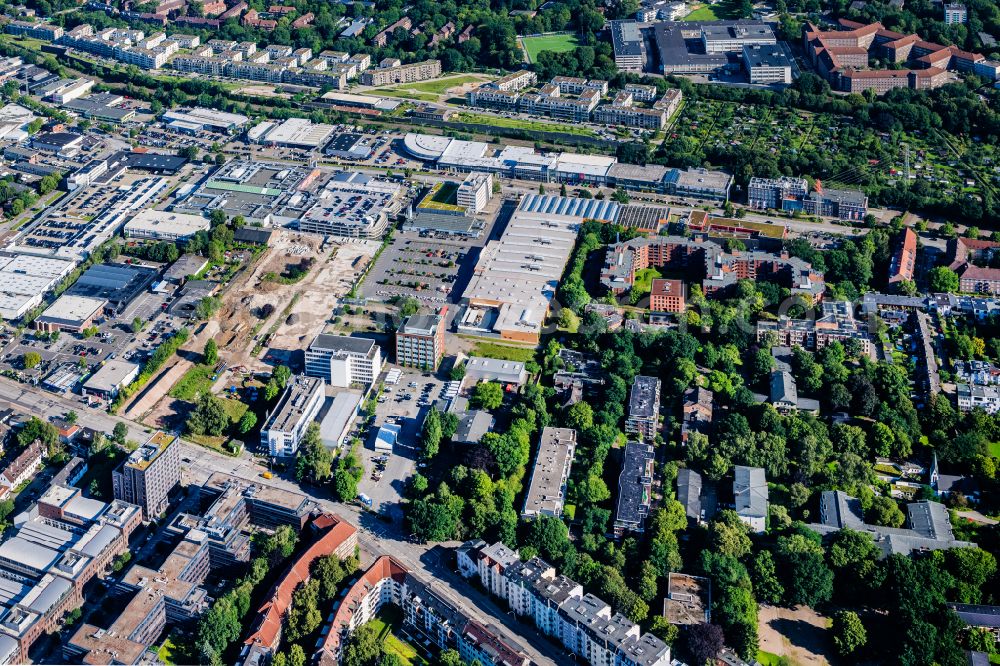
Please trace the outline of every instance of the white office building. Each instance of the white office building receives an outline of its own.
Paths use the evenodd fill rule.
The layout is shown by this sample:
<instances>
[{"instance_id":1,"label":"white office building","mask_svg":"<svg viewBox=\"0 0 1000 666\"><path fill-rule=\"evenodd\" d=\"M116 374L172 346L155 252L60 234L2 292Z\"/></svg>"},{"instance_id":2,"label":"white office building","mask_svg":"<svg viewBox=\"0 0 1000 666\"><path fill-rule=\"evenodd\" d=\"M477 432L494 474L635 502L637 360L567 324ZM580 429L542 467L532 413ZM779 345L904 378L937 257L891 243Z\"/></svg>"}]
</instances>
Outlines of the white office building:
<instances>
[{"instance_id":1,"label":"white office building","mask_svg":"<svg viewBox=\"0 0 1000 666\"><path fill-rule=\"evenodd\" d=\"M297 376L289 380L288 384L274 409L268 414L260 434L262 445L266 447L271 457L289 457L296 453L310 423L315 419L325 400L324 382L321 378Z\"/></svg>"},{"instance_id":2,"label":"white office building","mask_svg":"<svg viewBox=\"0 0 1000 666\"><path fill-rule=\"evenodd\" d=\"M493 197L493 175L488 173L471 172L459 186L456 193L456 202L458 206L463 207L474 213L482 211Z\"/></svg>"},{"instance_id":3,"label":"white office building","mask_svg":"<svg viewBox=\"0 0 1000 666\"><path fill-rule=\"evenodd\" d=\"M369 339L327 334L319 334L305 352L305 374L310 377L320 377L333 386L345 388L355 384L371 385L382 371L383 360L379 346Z\"/></svg>"}]
</instances>

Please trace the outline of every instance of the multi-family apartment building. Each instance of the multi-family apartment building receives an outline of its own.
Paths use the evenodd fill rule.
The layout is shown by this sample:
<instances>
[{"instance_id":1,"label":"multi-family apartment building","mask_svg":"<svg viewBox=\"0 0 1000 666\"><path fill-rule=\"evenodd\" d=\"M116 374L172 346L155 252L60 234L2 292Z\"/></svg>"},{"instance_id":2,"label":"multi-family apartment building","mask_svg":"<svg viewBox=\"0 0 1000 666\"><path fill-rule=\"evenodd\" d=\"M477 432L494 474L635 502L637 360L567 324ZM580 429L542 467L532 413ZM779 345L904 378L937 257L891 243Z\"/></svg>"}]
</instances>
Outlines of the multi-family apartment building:
<instances>
[{"instance_id":1,"label":"multi-family apartment building","mask_svg":"<svg viewBox=\"0 0 1000 666\"><path fill-rule=\"evenodd\" d=\"M787 206L798 206L808 193L809 189L808 182L803 178L784 176L776 179L752 177L748 185L748 202L751 208L758 209L766 209L787 210Z\"/></svg>"},{"instance_id":2,"label":"multi-family apartment building","mask_svg":"<svg viewBox=\"0 0 1000 666\"><path fill-rule=\"evenodd\" d=\"M1000 409L1000 388L992 385L988 386L981 385L960 383L957 387L957 404L960 411L966 412L978 409L995 415Z\"/></svg>"},{"instance_id":3,"label":"multi-family apartment building","mask_svg":"<svg viewBox=\"0 0 1000 666\"><path fill-rule=\"evenodd\" d=\"M563 575L558 575L554 567L538 557L523 562L514 554L499 561L494 556L496 552L512 553L502 543L471 550L467 557L477 565L479 579L503 578L503 585L485 586L493 594L506 602L514 614L529 621L541 632L562 646L579 661L594 666L666 666L671 663L670 646L650 633L642 634L640 627L619 613L613 613L609 605L592 594L585 594L581 585Z\"/></svg>"},{"instance_id":4,"label":"multi-family apartment building","mask_svg":"<svg viewBox=\"0 0 1000 666\"><path fill-rule=\"evenodd\" d=\"M802 209L806 214L833 217L843 220L861 221L868 214L868 198L862 191L827 188L817 188L802 200Z\"/></svg>"},{"instance_id":5,"label":"multi-family apartment building","mask_svg":"<svg viewBox=\"0 0 1000 666\"><path fill-rule=\"evenodd\" d=\"M820 304L820 310L817 317L812 319L794 319L784 316L775 321L758 321L756 331L757 340L761 342L772 337L778 346L797 347L810 351L818 351L834 341L844 343L850 340L856 341L863 355L871 357L873 348L866 324L855 318L852 304L848 301L825 301Z\"/></svg>"},{"instance_id":6,"label":"multi-family apartment building","mask_svg":"<svg viewBox=\"0 0 1000 666\"><path fill-rule=\"evenodd\" d=\"M702 387L693 387L686 390L683 397L682 407L681 440L682 444L686 444L692 433L699 433L707 435L710 431L713 418L714 404L714 393Z\"/></svg>"},{"instance_id":7,"label":"multi-family apartment building","mask_svg":"<svg viewBox=\"0 0 1000 666\"><path fill-rule=\"evenodd\" d=\"M628 413L625 428L627 433L634 434L649 440L654 439L659 429L659 417L661 382L659 378L639 375L635 377L630 393Z\"/></svg>"},{"instance_id":8,"label":"multi-family apartment building","mask_svg":"<svg viewBox=\"0 0 1000 666\"><path fill-rule=\"evenodd\" d=\"M360 76L360 82L364 85L379 86L383 85L421 81L438 77L442 73L440 60L429 60L408 64L399 64L398 60L390 60L390 62L383 61L378 67L366 70Z\"/></svg>"},{"instance_id":9,"label":"multi-family apartment building","mask_svg":"<svg viewBox=\"0 0 1000 666\"><path fill-rule=\"evenodd\" d=\"M815 190L810 193L808 183L804 178L784 177L773 179L752 177L748 186L748 202L753 209L774 209L794 212L801 211L811 214L835 217L845 220L862 220L868 211L868 200L862 191L825 188L818 182Z\"/></svg>"},{"instance_id":10,"label":"multi-family apartment building","mask_svg":"<svg viewBox=\"0 0 1000 666\"><path fill-rule=\"evenodd\" d=\"M889 267L888 284L893 285L913 280L916 266L917 246L917 235L911 228L907 227L899 238Z\"/></svg>"},{"instance_id":11,"label":"multi-family apartment building","mask_svg":"<svg viewBox=\"0 0 1000 666\"><path fill-rule=\"evenodd\" d=\"M653 312L680 313L684 312L686 308L684 283L680 280L668 279L653 279L651 283L651 289L649 299L649 309Z\"/></svg>"},{"instance_id":12,"label":"multi-family apartment building","mask_svg":"<svg viewBox=\"0 0 1000 666\"><path fill-rule=\"evenodd\" d=\"M268 414L260 433L261 443L272 457L285 457L292 456L296 453L310 423L315 419L325 400L324 380L318 377L296 376L290 379L276 405Z\"/></svg>"},{"instance_id":13,"label":"multi-family apartment building","mask_svg":"<svg viewBox=\"0 0 1000 666\"><path fill-rule=\"evenodd\" d=\"M158 430L144 443L129 455L112 474L114 498L137 505L142 509L142 517L144 521L153 520L166 510L168 503L168 493L180 482L180 455L176 437Z\"/></svg>"},{"instance_id":14,"label":"multi-family apartment building","mask_svg":"<svg viewBox=\"0 0 1000 666\"><path fill-rule=\"evenodd\" d=\"M370 386L381 372L383 361L380 348L373 340L339 335L319 334L305 351L305 372L307 376L321 378L332 386L341 387L348 387L355 383Z\"/></svg>"},{"instance_id":15,"label":"multi-family apartment building","mask_svg":"<svg viewBox=\"0 0 1000 666\"><path fill-rule=\"evenodd\" d=\"M627 443L623 453L621 470L618 483L618 494L615 511L613 528L616 539L628 533L642 533L651 508L654 465L654 453L653 446L642 441Z\"/></svg>"},{"instance_id":16,"label":"multi-family apartment building","mask_svg":"<svg viewBox=\"0 0 1000 666\"><path fill-rule=\"evenodd\" d=\"M409 17L405 16L387 27L373 37L372 41L374 45L381 48L386 46L389 37L398 29L410 30L412 27L412 21Z\"/></svg>"},{"instance_id":17,"label":"multi-family apartment building","mask_svg":"<svg viewBox=\"0 0 1000 666\"><path fill-rule=\"evenodd\" d=\"M881 23L864 24L840 18L838 31L822 31L810 23L803 32L803 45L814 66L835 88L845 92L861 92L870 89L879 94L898 87L921 89L936 88L950 81L949 71L968 72L995 78L999 69L980 54L966 52L954 46L948 46L926 41L916 34L907 35L886 29ZM871 57L897 65L905 65L910 68L867 69Z\"/></svg>"},{"instance_id":18,"label":"multi-family apartment building","mask_svg":"<svg viewBox=\"0 0 1000 666\"><path fill-rule=\"evenodd\" d=\"M537 84L537 76L534 71L526 70L520 70L507 75L486 84L496 89L507 92L517 91L531 86Z\"/></svg>"},{"instance_id":19,"label":"multi-family apartment building","mask_svg":"<svg viewBox=\"0 0 1000 666\"><path fill-rule=\"evenodd\" d=\"M64 29L60 26L44 23L15 20L9 22L5 27L5 31L10 34L34 38L53 42L58 40L64 35Z\"/></svg>"},{"instance_id":20,"label":"multi-family apartment building","mask_svg":"<svg viewBox=\"0 0 1000 666\"><path fill-rule=\"evenodd\" d=\"M198 490L207 508L199 515L180 513L166 528L167 535L177 541L174 548L156 569L136 564L122 576L112 591L118 615L106 629L85 623L63 646L63 653L68 659L90 664L122 663L127 664L142 663L150 648L168 626L188 626L210 606L212 600L203 584L212 570L223 571L235 566L245 566L250 556L251 525L272 530L279 525L288 525L300 533L316 510L315 503L301 495L248 482L217 472Z\"/></svg>"},{"instance_id":21,"label":"multi-family apartment building","mask_svg":"<svg viewBox=\"0 0 1000 666\"><path fill-rule=\"evenodd\" d=\"M445 312L443 308L438 314L423 314L413 315L405 320L396 332L396 363L400 365L436 370L444 352Z\"/></svg>"},{"instance_id":22,"label":"multi-family apartment building","mask_svg":"<svg viewBox=\"0 0 1000 666\"><path fill-rule=\"evenodd\" d=\"M594 111L594 121L610 125L623 125L627 126L654 129L661 129L666 123L668 116L666 108L641 108L634 105L634 95L626 90L618 93L611 103L599 106Z\"/></svg>"},{"instance_id":23,"label":"multi-family apartment building","mask_svg":"<svg viewBox=\"0 0 1000 666\"><path fill-rule=\"evenodd\" d=\"M968 22L968 11L966 5L958 3L944 3L943 8L943 16L945 24L964 24Z\"/></svg>"},{"instance_id":24,"label":"multi-family apartment building","mask_svg":"<svg viewBox=\"0 0 1000 666\"><path fill-rule=\"evenodd\" d=\"M566 487L574 456L576 445L576 430L568 428L545 427L542 431L521 516L528 519L543 515L560 518L564 507Z\"/></svg>"},{"instance_id":25,"label":"multi-family apartment building","mask_svg":"<svg viewBox=\"0 0 1000 666\"><path fill-rule=\"evenodd\" d=\"M518 102L518 109L526 113L547 116L575 122L587 122L600 101L602 95L598 90L593 88L584 90L572 97L566 97L564 87L553 83L549 83L540 87L537 93L528 93L521 96Z\"/></svg>"},{"instance_id":26,"label":"multi-family apartment building","mask_svg":"<svg viewBox=\"0 0 1000 666\"><path fill-rule=\"evenodd\" d=\"M609 246L600 281L615 294L625 293L633 285L637 272L650 266L675 271L685 270L694 275L704 276L701 282L703 292L710 296L720 296L730 292L741 279L766 279L773 280L790 289L792 295L800 296L811 304L820 300L825 290L823 275L815 271L808 262L787 255L758 251L726 253L718 243L698 237L690 238L675 236L637 237L636 239Z\"/></svg>"},{"instance_id":27,"label":"multi-family apartment building","mask_svg":"<svg viewBox=\"0 0 1000 666\"><path fill-rule=\"evenodd\" d=\"M1000 253L1000 242L960 237L949 242L950 268L958 274L960 282L960 292L1000 295L1000 269L983 266L978 264L990 264L992 258Z\"/></svg>"},{"instance_id":28,"label":"multi-family apartment building","mask_svg":"<svg viewBox=\"0 0 1000 666\"><path fill-rule=\"evenodd\" d=\"M412 573L390 556L382 556L373 563L344 594L314 658L320 666L337 666L341 660L343 646L356 629L372 619L387 605L396 607L400 612L407 630L423 641L440 649L456 649L467 664L477 662L486 666L528 666L531 662L524 650L508 632L493 625L478 622L438 594L434 587Z\"/></svg>"}]
</instances>

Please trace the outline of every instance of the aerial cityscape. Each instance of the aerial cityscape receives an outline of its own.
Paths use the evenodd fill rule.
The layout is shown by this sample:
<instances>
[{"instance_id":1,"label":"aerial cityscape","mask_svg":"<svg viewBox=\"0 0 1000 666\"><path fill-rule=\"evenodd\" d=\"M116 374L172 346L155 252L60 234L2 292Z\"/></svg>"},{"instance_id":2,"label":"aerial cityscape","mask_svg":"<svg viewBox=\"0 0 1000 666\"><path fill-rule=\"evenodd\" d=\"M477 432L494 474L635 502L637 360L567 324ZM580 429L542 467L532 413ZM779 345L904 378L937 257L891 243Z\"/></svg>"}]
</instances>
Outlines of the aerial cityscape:
<instances>
[{"instance_id":1,"label":"aerial cityscape","mask_svg":"<svg viewBox=\"0 0 1000 666\"><path fill-rule=\"evenodd\" d=\"M1000 664L1000 7L996 0L443 0L294 0L280 6L249 0L19 0L0 2L0 663L249 666L758 666L873 664L953 666Z\"/></svg>"}]
</instances>

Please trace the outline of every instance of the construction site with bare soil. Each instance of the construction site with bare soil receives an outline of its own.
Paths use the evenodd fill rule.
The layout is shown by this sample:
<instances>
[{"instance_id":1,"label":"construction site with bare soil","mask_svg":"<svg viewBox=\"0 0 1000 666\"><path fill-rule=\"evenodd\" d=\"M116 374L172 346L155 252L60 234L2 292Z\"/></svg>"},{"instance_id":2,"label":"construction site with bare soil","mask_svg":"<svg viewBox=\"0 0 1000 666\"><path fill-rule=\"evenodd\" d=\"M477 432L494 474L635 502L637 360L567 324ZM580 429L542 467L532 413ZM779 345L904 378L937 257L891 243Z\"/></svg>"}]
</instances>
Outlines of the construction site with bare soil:
<instances>
[{"instance_id":1,"label":"construction site with bare soil","mask_svg":"<svg viewBox=\"0 0 1000 666\"><path fill-rule=\"evenodd\" d=\"M213 393L219 394L236 385L244 385L258 373L269 373L283 358L283 350L303 350L330 320L339 300L349 293L378 250L380 242L367 240L325 240L320 236L279 229L273 236L271 246L250 266L240 272L219 296L222 302L218 312L206 322L193 328L194 335L124 411L126 417L138 419L153 427L177 428L193 404L192 400L178 399L175 387L190 381L190 374L198 372L203 350L209 339L215 339L219 354L218 371L208 377Z\"/></svg>"}]
</instances>

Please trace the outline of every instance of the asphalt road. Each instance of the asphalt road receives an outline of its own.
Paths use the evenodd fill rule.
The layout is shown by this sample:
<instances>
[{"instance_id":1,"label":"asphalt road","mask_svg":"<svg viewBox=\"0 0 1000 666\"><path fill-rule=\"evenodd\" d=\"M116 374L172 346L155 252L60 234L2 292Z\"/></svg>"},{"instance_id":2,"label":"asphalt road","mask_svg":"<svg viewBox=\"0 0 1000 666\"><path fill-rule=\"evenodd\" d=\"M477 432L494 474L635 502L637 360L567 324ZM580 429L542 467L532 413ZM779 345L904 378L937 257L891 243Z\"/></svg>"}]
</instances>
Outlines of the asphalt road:
<instances>
[{"instance_id":1,"label":"asphalt road","mask_svg":"<svg viewBox=\"0 0 1000 666\"><path fill-rule=\"evenodd\" d=\"M371 560L380 555L390 555L421 578L441 597L481 623L502 626L505 638L521 645L531 660L540 666L553 666L569 661L569 656L530 626L519 622L492 599L475 588L452 569L452 544L429 545L410 542L400 521L385 522L377 516L356 506L333 501L328 494L308 493L321 508L341 516L357 527L360 546ZM128 425L131 439L142 441L149 430L125 419L79 405L75 401L0 377L0 400L5 400L24 411L42 418L61 415L70 410L77 411L80 425L110 432L119 421ZM191 461L183 463L182 483L201 483L215 472L222 472L239 478L290 492L304 493L298 484L276 475L271 479L264 479L261 475L266 469L265 464L245 454L235 459L181 440L181 457Z\"/></svg>"}]
</instances>

